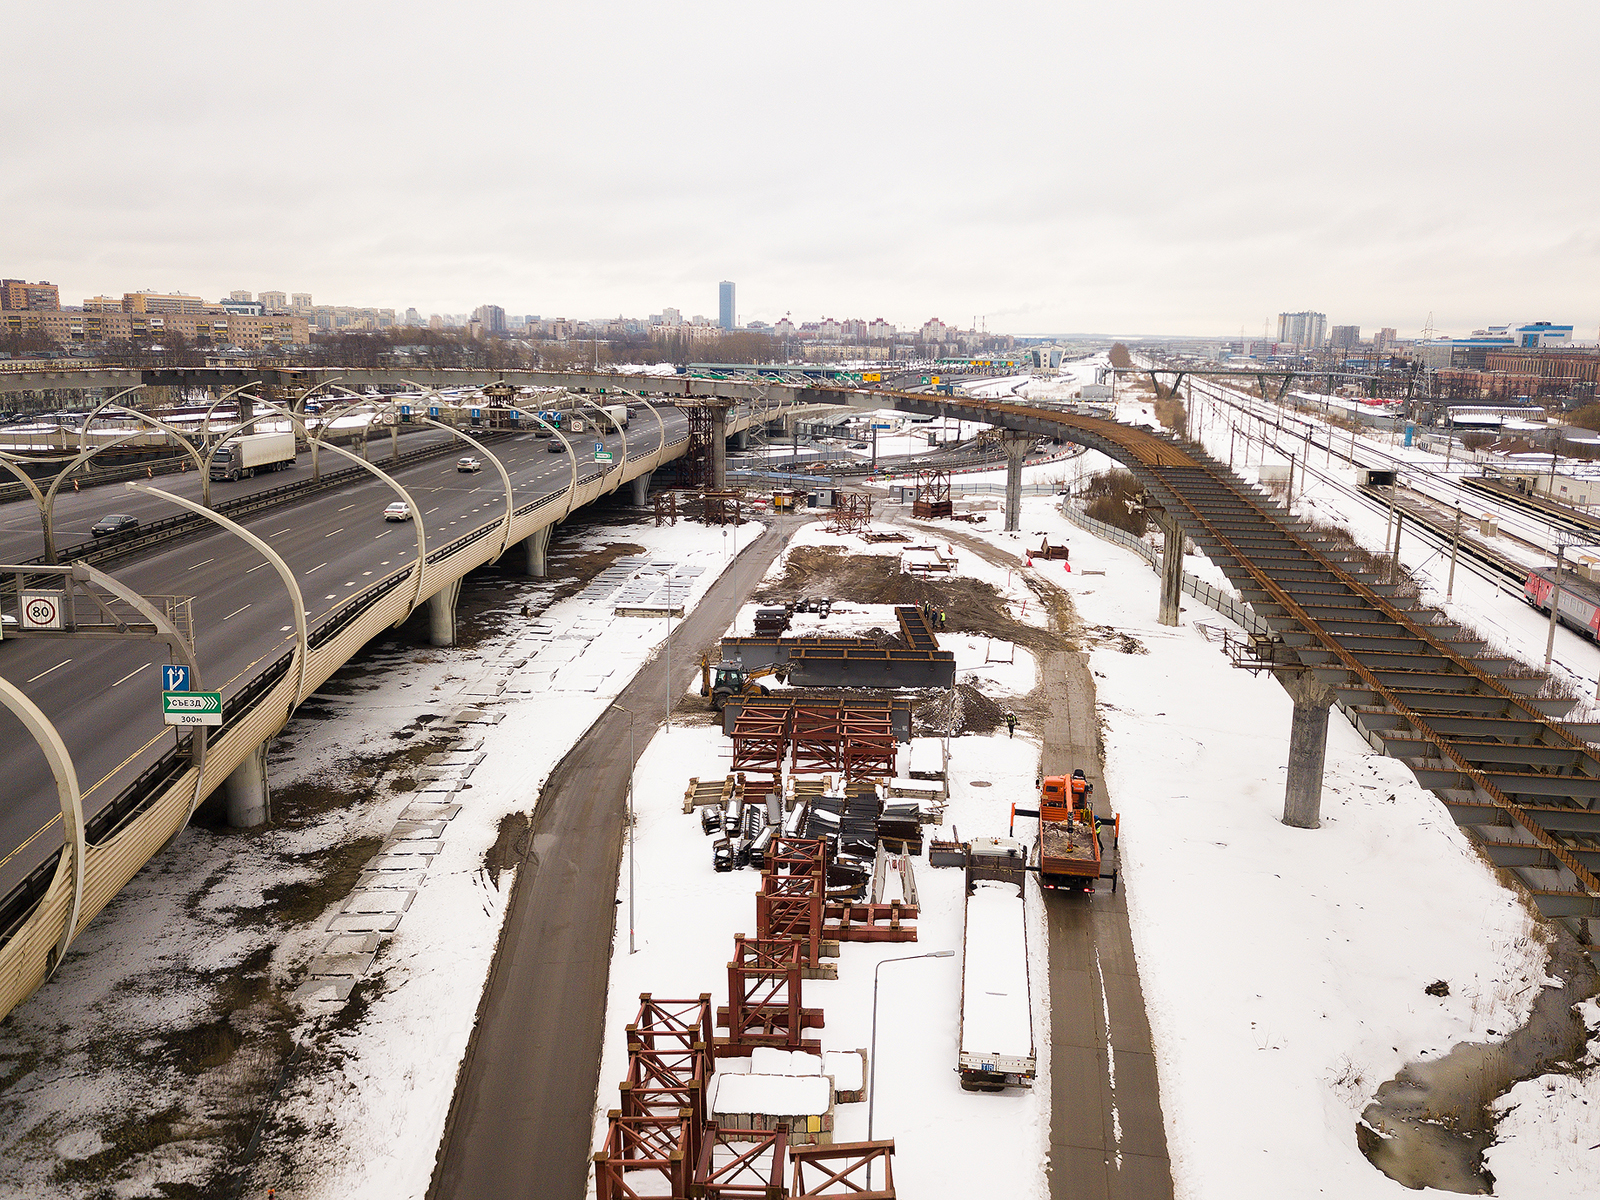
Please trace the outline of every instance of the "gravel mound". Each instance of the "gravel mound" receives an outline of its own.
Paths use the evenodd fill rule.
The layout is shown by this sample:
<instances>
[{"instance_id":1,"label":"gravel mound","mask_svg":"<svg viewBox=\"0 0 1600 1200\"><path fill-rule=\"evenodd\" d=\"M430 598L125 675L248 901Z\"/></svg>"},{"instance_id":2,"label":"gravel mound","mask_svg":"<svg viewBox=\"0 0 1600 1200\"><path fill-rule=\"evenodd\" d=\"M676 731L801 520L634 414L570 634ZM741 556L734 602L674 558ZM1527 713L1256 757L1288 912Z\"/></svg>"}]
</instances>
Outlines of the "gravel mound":
<instances>
[{"instance_id":1,"label":"gravel mound","mask_svg":"<svg viewBox=\"0 0 1600 1200\"><path fill-rule=\"evenodd\" d=\"M913 713L916 733L920 735L959 735L968 733L991 734L1004 724L1004 708L969 683L958 683L953 691L920 706Z\"/></svg>"}]
</instances>

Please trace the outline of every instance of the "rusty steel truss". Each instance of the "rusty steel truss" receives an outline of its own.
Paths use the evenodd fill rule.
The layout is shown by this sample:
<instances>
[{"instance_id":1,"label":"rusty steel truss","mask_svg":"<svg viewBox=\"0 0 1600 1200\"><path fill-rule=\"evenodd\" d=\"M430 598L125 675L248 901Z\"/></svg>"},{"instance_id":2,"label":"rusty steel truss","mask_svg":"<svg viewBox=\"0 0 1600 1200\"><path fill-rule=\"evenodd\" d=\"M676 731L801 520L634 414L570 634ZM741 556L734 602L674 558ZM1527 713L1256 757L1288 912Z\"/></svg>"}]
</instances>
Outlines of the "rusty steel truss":
<instances>
[{"instance_id":1,"label":"rusty steel truss","mask_svg":"<svg viewBox=\"0 0 1600 1200\"><path fill-rule=\"evenodd\" d=\"M788 1144L788 1127L781 1124L774 1130L753 1132L746 1130L724 1132L716 1122L710 1122L705 1129L693 1177L693 1195L700 1200L787 1200L788 1193L783 1180L785 1155Z\"/></svg>"},{"instance_id":2,"label":"rusty steel truss","mask_svg":"<svg viewBox=\"0 0 1600 1200\"><path fill-rule=\"evenodd\" d=\"M950 517L953 512L950 471L945 470L924 470L918 472L912 514L914 518L929 519Z\"/></svg>"},{"instance_id":3,"label":"rusty steel truss","mask_svg":"<svg viewBox=\"0 0 1600 1200\"><path fill-rule=\"evenodd\" d=\"M823 1027L823 1010L802 1007L802 947L795 938L751 939L741 933L735 936L734 955L728 966L730 1004L717 1010L717 1024L730 1030L727 1038L715 1043L716 1057L747 1055L752 1048L763 1046L820 1052L820 1042L803 1038L803 1029Z\"/></svg>"},{"instance_id":4,"label":"rusty steel truss","mask_svg":"<svg viewBox=\"0 0 1600 1200\"><path fill-rule=\"evenodd\" d=\"M892 1169L894 1142L890 1140L792 1147L788 1152L792 1170L791 1200L821 1200L826 1197L851 1197L855 1200L896 1200Z\"/></svg>"},{"instance_id":5,"label":"rusty steel truss","mask_svg":"<svg viewBox=\"0 0 1600 1200\"><path fill-rule=\"evenodd\" d=\"M761 889L756 898L757 935L760 940L791 939L800 946L802 966L815 968L821 966L823 917L826 898L827 843L823 840L782 836L774 839L766 854Z\"/></svg>"},{"instance_id":6,"label":"rusty steel truss","mask_svg":"<svg viewBox=\"0 0 1600 1200\"><path fill-rule=\"evenodd\" d=\"M871 497L865 493L847 492L835 492L835 505L829 517L828 531L838 533L852 533L864 531L871 522Z\"/></svg>"},{"instance_id":7,"label":"rusty steel truss","mask_svg":"<svg viewBox=\"0 0 1600 1200\"><path fill-rule=\"evenodd\" d=\"M669 1117L626 1116L619 1110L611 1110L604 1148L593 1155L597 1200L634 1200L638 1197L669 1197L675 1200L687 1200L695 1161L690 1150L696 1135L691 1133L692 1115L686 1110Z\"/></svg>"}]
</instances>

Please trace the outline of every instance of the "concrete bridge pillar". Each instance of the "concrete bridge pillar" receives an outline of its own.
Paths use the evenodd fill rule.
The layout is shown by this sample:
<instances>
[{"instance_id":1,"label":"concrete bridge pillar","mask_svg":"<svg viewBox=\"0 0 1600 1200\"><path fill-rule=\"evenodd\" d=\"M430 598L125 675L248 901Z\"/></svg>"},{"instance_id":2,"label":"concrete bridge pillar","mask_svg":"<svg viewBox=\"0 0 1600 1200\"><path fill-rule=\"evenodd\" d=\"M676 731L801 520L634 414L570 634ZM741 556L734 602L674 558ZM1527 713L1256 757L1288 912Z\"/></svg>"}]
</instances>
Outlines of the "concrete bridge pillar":
<instances>
[{"instance_id":1,"label":"concrete bridge pillar","mask_svg":"<svg viewBox=\"0 0 1600 1200\"><path fill-rule=\"evenodd\" d=\"M1177 523L1163 515L1158 521L1163 533L1160 610L1158 620L1161 625L1179 626L1183 567L1183 553L1184 535Z\"/></svg>"},{"instance_id":2,"label":"concrete bridge pillar","mask_svg":"<svg viewBox=\"0 0 1600 1200\"><path fill-rule=\"evenodd\" d=\"M749 433L748 428L737 431L733 436L735 448L742 451L748 449L749 443Z\"/></svg>"},{"instance_id":3,"label":"concrete bridge pillar","mask_svg":"<svg viewBox=\"0 0 1600 1200\"><path fill-rule=\"evenodd\" d=\"M633 504L638 507L645 507L648 503L648 494L653 472L647 472L632 479L632 494Z\"/></svg>"},{"instance_id":4,"label":"concrete bridge pillar","mask_svg":"<svg viewBox=\"0 0 1600 1200\"><path fill-rule=\"evenodd\" d=\"M521 544L525 548L526 557L525 574L537 578L547 578L547 551L554 525L547 525L527 537Z\"/></svg>"},{"instance_id":5,"label":"concrete bridge pillar","mask_svg":"<svg viewBox=\"0 0 1600 1200\"><path fill-rule=\"evenodd\" d=\"M456 607L461 589L461 578L452 581L427 601L430 628L429 635L430 644L437 647L449 647L454 645L456 640Z\"/></svg>"},{"instance_id":6,"label":"concrete bridge pillar","mask_svg":"<svg viewBox=\"0 0 1600 1200\"><path fill-rule=\"evenodd\" d=\"M1002 447L1006 458L1005 531L1016 531L1020 529L1021 489L1021 469L1026 455L1037 439L1033 435L1005 432L1002 436Z\"/></svg>"},{"instance_id":7,"label":"concrete bridge pillar","mask_svg":"<svg viewBox=\"0 0 1600 1200\"><path fill-rule=\"evenodd\" d=\"M1292 827L1313 829L1320 827L1320 804L1330 707L1334 699L1333 690L1318 680L1310 671L1280 673L1277 677L1294 703L1290 738L1283 823Z\"/></svg>"},{"instance_id":8,"label":"concrete bridge pillar","mask_svg":"<svg viewBox=\"0 0 1600 1200\"><path fill-rule=\"evenodd\" d=\"M711 434L708 448L708 473L707 486L714 490L724 490L727 486L727 425L728 407L721 405L711 406Z\"/></svg>"},{"instance_id":9,"label":"concrete bridge pillar","mask_svg":"<svg viewBox=\"0 0 1600 1200\"><path fill-rule=\"evenodd\" d=\"M270 818L270 794L267 777L266 762L267 744L264 742L253 750L223 782L228 824L234 828L252 828L266 823Z\"/></svg>"}]
</instances>

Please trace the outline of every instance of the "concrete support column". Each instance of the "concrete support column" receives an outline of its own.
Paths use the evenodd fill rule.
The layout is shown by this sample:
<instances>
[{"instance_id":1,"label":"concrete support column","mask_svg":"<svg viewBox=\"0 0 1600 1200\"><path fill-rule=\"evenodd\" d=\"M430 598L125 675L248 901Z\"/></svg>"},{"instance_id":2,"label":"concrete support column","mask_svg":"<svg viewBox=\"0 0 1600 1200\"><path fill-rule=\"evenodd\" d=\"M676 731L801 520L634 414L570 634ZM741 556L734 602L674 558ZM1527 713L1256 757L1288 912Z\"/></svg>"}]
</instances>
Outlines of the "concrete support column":
<instances>
[{"instance_id":1,"label":"concrete support column","mask_svg":"<svg viewBox=\"0 0 1600 1200\"><path fill-rule=\"evenodd\" d=\"M710 443L707 448L709 457L708 465L709 475L706 485L714 490L724 490L727 486L727 407L720 405L711 407L711 430Z\"/></svg>"},{"instance_id":2,"label":"concrete support column","mask_svg":"<svg viewBox=\"0 0 1600 1200\"><path fill-rule=\"evenodd\" d=\"M225 779L223 786L226 802L228 824L234 828L252 828L266 823L270 818L270 797L266 766L267 744L264 742L249 753L243 762Z\"/></svg>"},{"instance_id":3,"label":"concrete support column","mask_svg":"<svg viewBox=\"0 0 1600 1200\"><path fill-rule=\"evenodd\" d=\"M461 588L461 579L457 578L427 600L430 630L429 636L430 644L437 647L450 647L456 643L456 606Z\"/></svg>"},{"instance_id":4,"label":"concrete support column","mask_svg":"<svg viewBox=\"0 0 1600 1200\"><path fill-rule=\"evenodd\" d=\"M554 525L548 525L534 532L521 542L526 552L525 574L537 578L547 578L547 551Z\"/></svg>"},{"instance_id":5,"label":"concrete support column","mask_svg":"<svg viewBox=\"0 0 1600 1200\"><path fill-rule=\"evenodd\" d=\"M638 507L642 507L648 504L649 489L653 472L647 472L632 479L633 504Z\"/></svg>"},{"instance_id":6,"label":"concrete support column","mask_svg":"<svg viewBox=\"0 0 1600 1200\"><path fill-rule=\"evenodd\" d=\"M1021 469L1027 453L1037 439L1031 435L1007 432L1002 434L1002 447L1006 458L1005 531L1016 531L1020 529L1021 487Z\"/></svg>"},{"instance_id":7,"label":"concrete support column","mask_svg":"<svg viewBox=\"0 0 1600 1200\"><path fill-rule=\"evenodd\" d=\"M742 451L748 449L749 444L748 429L738 430L733 436L735 448Z\"/></svg>"},{"instance_id":8,"label":"concrete support column","mask_svg":"<svg viewBox=\"0 0 1600 1200\"><path fill-rule=\"evenodd\" d=\"M1177 523L1164 516L1158 520L1163 533L1162 569L1160 609L1158 618L1160 625L1179 626L1183 567L1183 553L1184 535Z\"/></svg>"},{"instance_id":9,"label":"concrete support column","mask_svg":"<svg viewBox=\"0 0 1600 1200\"><path fill-rule=\"evenodd\" d=\"M1310 671L1279 673L1278 678L1294 703L1290 738L1283 823L1298 828L1314 829L1320 827L1320 804L1330 707L1334 698L1333 690L1317 680Z\"/></svg>"}]
</instances>

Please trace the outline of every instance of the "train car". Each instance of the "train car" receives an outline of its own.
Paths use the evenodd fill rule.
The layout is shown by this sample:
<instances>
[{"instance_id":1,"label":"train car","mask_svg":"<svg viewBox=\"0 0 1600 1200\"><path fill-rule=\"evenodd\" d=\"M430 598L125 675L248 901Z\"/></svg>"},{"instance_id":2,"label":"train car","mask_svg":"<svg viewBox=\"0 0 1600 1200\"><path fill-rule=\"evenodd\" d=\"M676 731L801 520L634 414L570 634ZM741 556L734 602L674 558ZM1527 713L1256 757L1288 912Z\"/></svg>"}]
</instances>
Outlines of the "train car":
<instances>
[{"instance_id":1,"label":"train car","mask_svg":"<svg viewBox=\"0 0 1600 1200\"><path fill-rule=\"evenodd\" d=\"M1573 570L1561 570L1559 581L1560 590L1557 619L1563 624L1593 641L1600 642L1600 588ZM1554 569L1541 567L1528 571L1524 586L1524 599L1531 606L1546 614L1550 612L1552 594L1556 589L1556 573Z\"/></svg>"}]
</instances>

